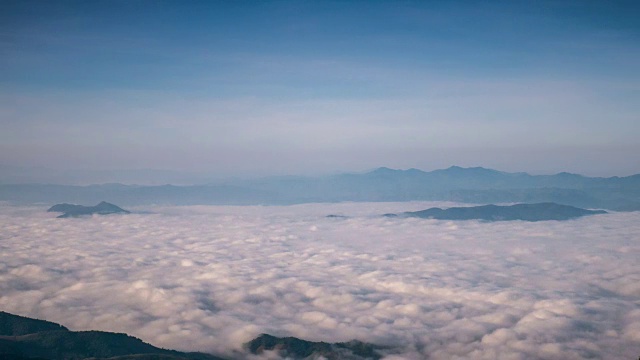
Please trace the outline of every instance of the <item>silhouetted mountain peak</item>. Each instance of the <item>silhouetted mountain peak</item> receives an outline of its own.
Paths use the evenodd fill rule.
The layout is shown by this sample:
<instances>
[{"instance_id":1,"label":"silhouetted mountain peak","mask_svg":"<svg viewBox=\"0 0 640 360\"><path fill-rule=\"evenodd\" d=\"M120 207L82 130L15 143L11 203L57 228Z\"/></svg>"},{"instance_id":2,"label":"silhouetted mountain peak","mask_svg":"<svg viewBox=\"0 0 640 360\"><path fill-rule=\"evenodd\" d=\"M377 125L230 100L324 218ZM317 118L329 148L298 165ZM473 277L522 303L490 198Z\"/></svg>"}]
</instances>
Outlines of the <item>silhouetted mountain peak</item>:
<instances>
[{"instance_id":1,"label":"silhouetted mountain peak","mask_svg":"<svg viewBox=\"0 0 640 360\"><path fill-rule=\"evenodd\" d=\"M92 208L94 208L93 210L97 212L104 213L127 213L129 212L113 204L103 201L97 205Z\"/></svg>"},{"instance_id":2,"label":"silhouetted mountain peak","mask_svg":"<svg viewBox=\"0 0 640 360\"><path fill-rule=\"evenodd\" d=\"M490 174L503 174L502 172L495 170L482 167L470 167L466 168L454 165L446 169L440 170L436 170L433 172L441 172L453 174L467 175Z\"/></svg>"},{"instance_id":3,"label":"silhouetted mountain peak","mask_svg":"<svg viewBox=\"0 0 640 360\"><path fill-rule=\"evenodd\" d=\"M399 171L386 167L380 167L370 172L368 174L379 175L393 174Z\"/></svg>"},{"instance_id":4,"label":"silhouetted mountain peak","mask_svg":"<svg viewBox=\"0 0 640 360\"><path fill-rule=\"evenodd\" d=\"M566 172L561 172L555 175L558 177L563 178L583 178L584 176L578 174Z\"/></svg>"},{"instance_id":5,"label":"silhouetted mountain peak","mask_svg":"<svg viewBox=\"0 0 640 360\"><path fill-rule=\"evenodd\" d=\"M423 171L415 168L411 168L406 170L398 169L393 169L386 167L380 167L366 174L368 175L381 176L391 176L414 175L420 175L427 174Z\"/></svg>"}]
</instances>

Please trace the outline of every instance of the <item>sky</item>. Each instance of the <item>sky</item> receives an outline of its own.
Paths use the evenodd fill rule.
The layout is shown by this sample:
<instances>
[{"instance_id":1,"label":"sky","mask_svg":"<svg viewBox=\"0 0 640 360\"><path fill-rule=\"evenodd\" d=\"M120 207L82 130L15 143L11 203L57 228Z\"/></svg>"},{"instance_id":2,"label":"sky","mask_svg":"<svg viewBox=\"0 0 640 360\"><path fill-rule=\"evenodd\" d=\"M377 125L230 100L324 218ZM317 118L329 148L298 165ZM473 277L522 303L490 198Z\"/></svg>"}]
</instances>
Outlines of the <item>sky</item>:
<instances>
[{"instance_id":1,"label":"sky","mask_svg":"<svg viewBox=\"0 0 640 360\"><path fill-rule=\"evenodd\" d=\"M11 313L57 322L75 331L98 330L127 333L159 347L226 354L241 350L242 344L263 332L278 336L294 336L313 341L342 342L354 339L390 347L385 360L526 359L568 360L591 359L636 359L640 353L640 313L639 212L615 212L567 221L522 222L516 221L491 222L388 218L380 214L455 204L413 202L409 203L352 203L262 207L194 206L144 208L146 213L61 219L39 207L0 206L0 309ZM347 219L326 218L326 214L348 215Z\"/></svg>"},{"instance_id":2,"label":"sky","mask_svg":"<svg viewBox=\"0 0 640 360\"><path fill-rule=\"evenodd\" d=\"M564 171L600 176L640 174L640 74L640 5L635 1L218 1L139 1L1 1L0 6L0 165L100 171L154 169L222 176L303 175L367 170L381 166L430 170L457 165L546 174Z\"/></svg>"}]
</instances>

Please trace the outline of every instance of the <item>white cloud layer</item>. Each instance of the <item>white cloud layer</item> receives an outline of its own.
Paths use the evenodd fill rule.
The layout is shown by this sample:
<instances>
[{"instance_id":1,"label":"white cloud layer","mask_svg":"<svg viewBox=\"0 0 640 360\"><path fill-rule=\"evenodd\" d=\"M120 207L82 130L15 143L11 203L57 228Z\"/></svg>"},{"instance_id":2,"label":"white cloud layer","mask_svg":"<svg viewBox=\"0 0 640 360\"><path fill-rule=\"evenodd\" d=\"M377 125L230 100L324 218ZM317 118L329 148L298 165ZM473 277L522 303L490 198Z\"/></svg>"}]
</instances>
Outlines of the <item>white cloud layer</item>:
<instances>
[{"instance_id":1,"label":"white cloud layer","mask_svg":"<svg viewBox=\"0 0 640 360\"><path fill-rule=\"evenodd\" d=\"M355 339L400 347L389 359L578 359L587 358L634 359L640 355L640 213L616 213L563 222L503 222L491 223L381 218L382 213L423 209L435 203L365 203L357 204L316 204L282 207L239 207L205 206L154 208L155 213L59 220L42 208L0 207L0 310L59 322L74 330L92 329L130 333L159 347L231 354L260 332L333 342ZM349 215L347 219L325 218L329 213Z\"/></svg>"}]
</instances>

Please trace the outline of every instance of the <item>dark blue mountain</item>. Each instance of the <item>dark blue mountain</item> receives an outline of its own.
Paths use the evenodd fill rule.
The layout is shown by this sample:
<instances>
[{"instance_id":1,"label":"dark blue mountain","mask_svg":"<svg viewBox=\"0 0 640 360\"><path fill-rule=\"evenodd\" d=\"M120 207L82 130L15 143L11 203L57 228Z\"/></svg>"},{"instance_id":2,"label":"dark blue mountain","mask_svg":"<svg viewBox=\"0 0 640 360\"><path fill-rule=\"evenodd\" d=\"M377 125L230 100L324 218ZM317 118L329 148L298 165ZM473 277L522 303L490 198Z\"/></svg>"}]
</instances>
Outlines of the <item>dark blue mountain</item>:
<instances>
[{"instance_id":1,"label":"dark blue mountain","mask_svg":"<svg viewBox=\"0 0 640 360\"><path fill-rule=\"evenodd\" d=\"M422 218L444 220L473 220L496 221L506 221L517 220L530 221L567 220L589 215L606 214L606 211L598 210L588 210L570 206L553 203L538 203L536 204L519 204L508 206L486 205L482 206L462 207L454 207L445 209L437 208L432 208L420 211L412 212L406 212L398 215L392 214L387 214L387 216L415 217Z\"/></svg>"},{"instance_id":2,"label":"dark blue mountain","mask_svg":"<svg viewBox=\"0 0 640 360\"><path fill-rule=\"evenodd\" d=\"M66 203L54 205L47 210L49 212L61 212L64 213L57 218L79 217L78 216L98 214L100 215L117 214L128 214L130 212L119 207L113 204L103 201L94 206L87 206L70 204Z\"/></svg>"}]
</instances>

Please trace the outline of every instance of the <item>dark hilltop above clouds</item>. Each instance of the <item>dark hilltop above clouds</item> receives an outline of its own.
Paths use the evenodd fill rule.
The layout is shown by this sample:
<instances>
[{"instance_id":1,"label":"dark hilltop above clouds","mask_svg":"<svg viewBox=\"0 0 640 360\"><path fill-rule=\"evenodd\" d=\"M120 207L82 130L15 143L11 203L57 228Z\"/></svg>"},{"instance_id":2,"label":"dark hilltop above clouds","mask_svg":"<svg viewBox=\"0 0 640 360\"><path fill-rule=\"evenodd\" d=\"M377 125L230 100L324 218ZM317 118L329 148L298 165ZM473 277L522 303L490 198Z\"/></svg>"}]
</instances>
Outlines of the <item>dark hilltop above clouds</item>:
<instances>
[{"instance_id":1,"label":"dark hilltop above clouds","mask_svg":"<svg viewBox=\"0 0 640 360\"><path fill-rule=\"evenodd\" d=\"M67 328L59 324L43 320L33 319L11 314L0 310L0 336L18 336L45 331L56 331L60 330L64 331L68 331Z\"/></svg>"},{"instance_id":2,"label":"dark hilltop above clouds","mask_svg":"<svg viewBox=\"0 0 640 360\"><path fill-rule=\"evenodd\" d=\"M363 359L378 360L382 357L378 351L384 348L359 341L353 341L333 344L322 342L313 342L291 337L280 338L266 334L262 334L244 345L251 354L261 354L265 351L275 351L284 358L289 359L326 359L330 360L347 359Z\"/></svg>"},{"instance_id":3,"label":"dark hilltop above clouds","mask_svg":"<svg viewBox=\"0 0 640 360\"><path fill-rule=\"evenodd\" d=\"M28 318L0 311L0 359L43 359L52 360L63 359L67 360L86 359L115 359L122 360L126 359L149 360L184 360L188 359L201 360L224 360L212 355L200 353L188 353L158 348L126 334L97 331L71 331L61 325L46 321Z\"/></svg>"},{"instance_id":4,"label":"dark hilltop above clouds","mask_svg":"<svg viewBox=\"0 0 640 360\"><path fill-rule=\"evenodd\" d=\"M438 201L449 201L479 204L502 203L535 203L552 202L584 208L594 208L621 211L631 211L640 210L640 174L626 177L588 177L575 174L563 173L552 175L532 175L525 173L509 173L480 167L468 168L453 166L446 169L427 172L416 169L400 170L381 168L365 173L356 173L317 177L303 177L291 176L214 182L209 184L181 186L169 185L154 186L111 184L81 186L42 184L0 184L0 200L15 204L58 203L62 202L93 203L107 199L126 206L158 204L163 205L280 205L319 202Z\"/></svg>"},{"instance_id":5,"label":"dark hilltop above clouds","mask_svg":"<svg viewBox=\"0 0 640 360\"><path fill-rule=\"evenodd\" d=\"M0 359L47 360L105 359L118 360L221 360L242 359L247 358L248 353L260 355L265 351L273 351L283 358L290 359L325 359L334 360L347 359L351 360L380 359L381 355L377 352L381 347L357 341L337 343L312 342L291 337L280 338L264 334L245 344L245 353L225 358L198 352L183 352L159 348L126 334L100 331L72 331L59 324L16 315L0 311Z\"/></svg>"},{"instance_id":6,"label":"dark hilltop above clouds","mask_svg":"<svg viewBox=\"0 0 640 360\"><path fill-rule=\"evenodd\" d=\"M507 206L489 205L465 207L453 207L445 209L437 208L432 208L420 211L411 212L407 212L399 214L387 214L384 216L393 217L412 217L443 220L472 220L495 221L504 221L519 220L535 222L535 221L562 220L567 220L589 215L604 214L608 212L601 210L590 210L564 205L553 203L537 203L535 204L518 204Z\"/></svg>"},{"instance_id":7,"label":"dark hilltop above clouds","mask_svg":"<svg viewBox=\"0 0 640 360\"><path fill-rule=\"evenodd\" d=\"M57 218L79 217L80 216L97 214L101 215L116 214L129 214L130 212L108 202L103 201L94 206L87 206L64 203L55 205L46 210L49 212L55 212L64 213Z\"/></svg>"}]
</instances>

